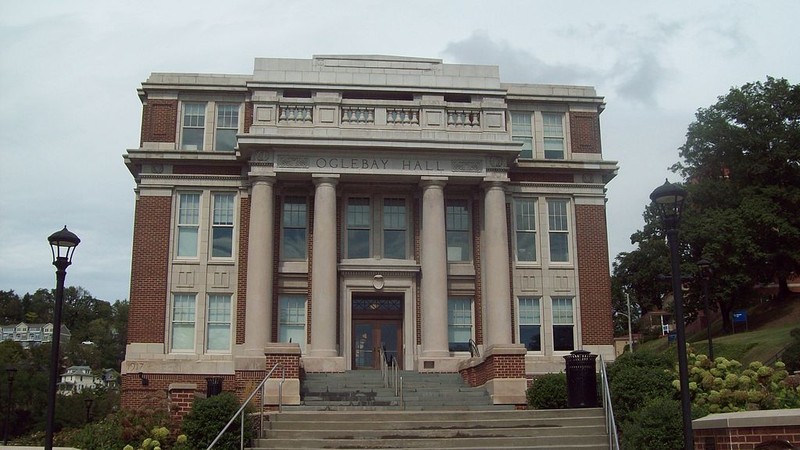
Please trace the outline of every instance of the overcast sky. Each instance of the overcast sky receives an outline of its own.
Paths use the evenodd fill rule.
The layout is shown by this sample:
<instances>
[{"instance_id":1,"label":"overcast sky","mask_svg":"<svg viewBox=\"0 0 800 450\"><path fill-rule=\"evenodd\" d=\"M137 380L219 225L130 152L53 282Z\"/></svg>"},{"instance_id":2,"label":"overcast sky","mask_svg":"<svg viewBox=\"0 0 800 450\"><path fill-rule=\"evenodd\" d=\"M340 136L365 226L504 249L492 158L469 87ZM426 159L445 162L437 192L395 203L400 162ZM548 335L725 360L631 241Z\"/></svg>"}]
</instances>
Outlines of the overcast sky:
<instances>
[{"instance_id":1,"label":"overcast sky","mask_svg":"<svg viewBox=\"0 0 800 450\"><path fill-rule=\"evenodd\" d=\"M24 293L55 286L55 279L47 237L65 225L82 239L67 277L67 285L83 286L98 298L111 301L128 298L135 183L122 161L125 150L138 146L142 106L135 91L151 72L252 73L254 57L310 58L316 54L379 54L438 58L447 63L499 64L502 81L512 82L593 85L608 104L601 117L604 158L620 162L619 175L608 184L608 217L610 258L631 249L629 236L642 226L642 212L651 191L666 179L679 180L667 168L678 160L678 149L697 108L710 106L731 87L773 76L800 83L800 51L797 44L800 1L501 1L258 1L41 1L0 1L0 289Z\"/></svg>"}]
</instances>

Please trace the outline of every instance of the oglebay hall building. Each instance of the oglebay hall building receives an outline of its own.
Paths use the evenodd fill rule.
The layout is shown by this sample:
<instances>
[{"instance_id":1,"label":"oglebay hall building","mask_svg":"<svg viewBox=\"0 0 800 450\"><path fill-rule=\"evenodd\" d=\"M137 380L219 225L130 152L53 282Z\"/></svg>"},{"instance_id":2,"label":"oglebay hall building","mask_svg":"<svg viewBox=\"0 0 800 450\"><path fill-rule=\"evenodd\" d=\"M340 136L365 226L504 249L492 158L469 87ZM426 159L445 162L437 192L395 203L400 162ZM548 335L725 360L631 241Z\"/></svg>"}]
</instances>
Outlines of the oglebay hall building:
<instances>
[{"instance_id":1,"label":"oglebay hall building","mask_svg":"<svg viewBox=\"0 0 800 450\"><path fill-rule=\"evenodd\" d=\"M602 158L599 118L605 104L592 87L502 83L497 66L450 64L434 59L382 56L316 56L311 59L256 58L252 75L152 73L138 91L143 107L140 145L123 156L136 184L128 343L123 370L123 405L135 405L146 391L166 390L173 383L193 383L203 392L207 377L224 377L224 390L242 390L239 373L265 370L265 349L282 346L298 352L301 372L337 372L377 368L381 346L406 371L456 372L471 355L471 343L483 357L502 347L523 354L525 376L564 370L564 356L579 348L613 359L605 186L617 174L617 163ZM299 381L287 387L296 401Z\"/></svg>"}]
</instances>

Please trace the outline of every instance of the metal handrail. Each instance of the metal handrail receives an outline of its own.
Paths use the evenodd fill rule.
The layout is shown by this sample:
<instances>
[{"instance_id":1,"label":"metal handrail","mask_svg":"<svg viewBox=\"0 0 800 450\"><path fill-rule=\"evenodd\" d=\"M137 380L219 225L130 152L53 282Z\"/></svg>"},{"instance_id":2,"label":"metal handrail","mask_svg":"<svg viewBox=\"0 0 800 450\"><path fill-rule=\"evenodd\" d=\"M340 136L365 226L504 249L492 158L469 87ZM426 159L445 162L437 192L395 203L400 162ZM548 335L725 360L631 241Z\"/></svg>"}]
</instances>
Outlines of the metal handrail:
<instances>
[{"instance_id":1,"label":"metal handrail","mask_svg":"<svg viewBox=\"0 0 800 450\"><path fill-rule=\"evenodd\" d=\"M472 338L470 338L469 343L469 348L471 357L480 357L480 353L476 343Z\"/></svg>"},{"instance_id":2,"label":"metal handrail","mask_svg":"<svg viewBox=\"0 0 800 450\"><path fill-rule=\"evenodd\" d=\"M611 399L610 390L606 368L602 355L600 355L599 358L600 364L601 382L602 390L603 406L606 422L606 431L609 436L609 448L612 450L618 450L620 449L616 424Z\"/></svg>"},{"instance_id":3,"label":"metal handrail","mask_svg":"<svg viewBox=\"0 0 800 450\"><path fill-rule=\"evenodd\" d=\"M225 426L207 448L206 450L211 450L240 414L241 416L240 441L240 450L244 450L244 410L257 393L261 390L261 402L259 428L259 437L263 431L265 392L264 388L267 382L278 367L281 367L281 380L279 384L278 399L278 412L282 411L282 388L285 381L285 368L282 363L276 363L259 384L242 404L238 411L234 414Z\"/></svg>"}]
</instances>

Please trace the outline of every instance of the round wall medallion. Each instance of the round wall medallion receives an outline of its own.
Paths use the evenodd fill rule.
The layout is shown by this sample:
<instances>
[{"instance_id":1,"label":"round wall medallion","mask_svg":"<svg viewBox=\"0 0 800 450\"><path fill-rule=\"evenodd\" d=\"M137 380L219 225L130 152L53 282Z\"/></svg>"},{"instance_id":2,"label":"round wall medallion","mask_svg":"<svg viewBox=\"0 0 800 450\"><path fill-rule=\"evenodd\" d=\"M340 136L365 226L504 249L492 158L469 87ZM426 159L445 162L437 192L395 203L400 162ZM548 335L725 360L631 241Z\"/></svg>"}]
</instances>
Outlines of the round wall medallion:
<instances>
[{"instance_id":1,"label":"round wall medallion","mask_svg":"<svg viewBox=\"0 0 800 450\"><path fill-rule=\"evenodd\" d=\"M376 290L380 290L383 289L384 285L384 279L382 275L374 275L373 280L373 286Z\"/></svg>"}]
</instances>

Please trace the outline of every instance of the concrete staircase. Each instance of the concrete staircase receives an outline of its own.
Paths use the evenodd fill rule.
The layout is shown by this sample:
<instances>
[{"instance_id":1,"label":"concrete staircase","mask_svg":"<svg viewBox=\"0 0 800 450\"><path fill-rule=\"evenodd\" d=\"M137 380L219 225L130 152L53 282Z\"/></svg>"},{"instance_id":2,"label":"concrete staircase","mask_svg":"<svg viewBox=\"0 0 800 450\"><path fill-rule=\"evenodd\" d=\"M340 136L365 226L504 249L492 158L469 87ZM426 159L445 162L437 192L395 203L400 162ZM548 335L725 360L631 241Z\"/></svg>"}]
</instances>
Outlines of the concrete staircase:
<instances>
[{"instance_id":1,"label":"concrete staircase","mask_svg":"<svg viewBox=\"0 0 800 450\"><path fill-rule=\"evenodd\" d=\"M315 449L565 449L609 450L602 409L515 411L511 405L495 406L484 389L467 387L458 374L422 374L403 371L403 407L395 395L395 389L384 387L379 371L355 371L342 374L307 374L301 388L301 406L283 407L283 412L270 414L261 438L255 440L252 450Z\"/></svg>"}]
</instances>

